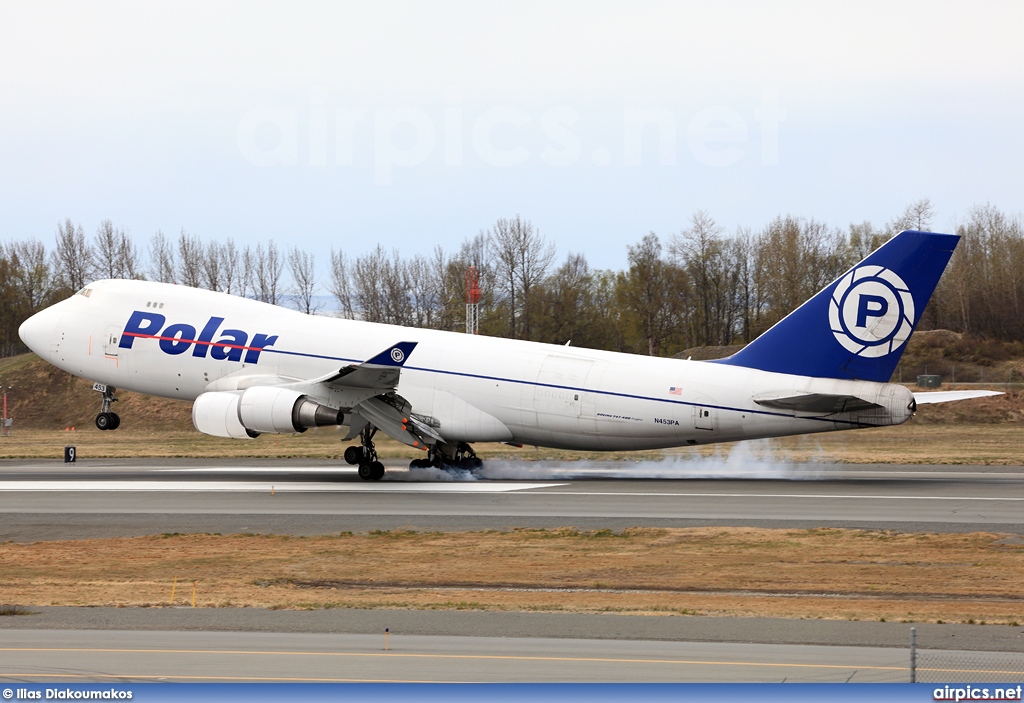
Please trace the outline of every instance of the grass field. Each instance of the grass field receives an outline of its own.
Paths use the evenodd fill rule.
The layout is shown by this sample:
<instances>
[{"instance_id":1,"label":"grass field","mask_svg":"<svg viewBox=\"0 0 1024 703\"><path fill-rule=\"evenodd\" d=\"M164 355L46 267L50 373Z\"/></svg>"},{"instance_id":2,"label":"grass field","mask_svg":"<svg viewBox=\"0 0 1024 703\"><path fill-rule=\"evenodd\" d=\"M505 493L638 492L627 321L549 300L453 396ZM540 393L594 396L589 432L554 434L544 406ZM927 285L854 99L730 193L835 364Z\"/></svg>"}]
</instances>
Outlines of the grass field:
<instances>
[{"instance_id":1,"label":"grass field","mask_svg":"<svg viewBox=\"0 0 1024 703\"><path fill-rule=\"evenodd\" d=\"M193 535L0 544L0 587L4 600L22 605L100 605L157 607L173 605L191 605L194 588L196 607L337 608L392 608L584 612L671 615L753 616L886 621L1017 623L1024 619L1024 544L1019 537L996 534L934 534L834 529L782 530L739 528L644 529L622 531L526 530L455 533L383 532L303 538L255 535Z\"/></svg>"},{"instance_id":2,"label":"grass field","mask_svg":"<svg viewBox=\"0 0 1024 703\"><path fill-rule=\"evenodd\" d=\"M754 457L769 457L778 461L809 462L1013 465L1024 464L1024 428L1014 423L969 425L923 424L912 421L904 426L832 433L752 442L743 449ZM217 458L308 458L341 460L346 443L339 441L343 434L334 429L311 430L301 435L266 435L252 441L218 439L190 430L154 431L126 428L104 433L90 426L73 430L19 430L11 437L0 437L0 459L26 458L62 460L64 445L76 445L79 458L182 457ZM587 460L650 460L727 455L741 443L645 452L574 452L526 447L521 449L499 444L480 444L475 447L482 458L542 459L568 461ZM415 458L423 453L386 438L377 442L378 451L383 458Z\"/></svg>"}]
</instances>

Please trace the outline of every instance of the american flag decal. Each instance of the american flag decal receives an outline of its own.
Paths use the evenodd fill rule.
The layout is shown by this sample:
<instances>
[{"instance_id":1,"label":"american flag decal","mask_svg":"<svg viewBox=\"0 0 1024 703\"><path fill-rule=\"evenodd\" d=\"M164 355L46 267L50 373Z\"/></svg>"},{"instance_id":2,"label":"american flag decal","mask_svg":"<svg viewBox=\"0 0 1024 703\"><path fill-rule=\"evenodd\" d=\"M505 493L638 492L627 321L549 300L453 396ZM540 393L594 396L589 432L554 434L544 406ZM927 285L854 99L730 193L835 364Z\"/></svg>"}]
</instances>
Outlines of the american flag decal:
<instances>
[{"instance_id":1,"label":"american flag decal","mask_svg":"<svg viewBox=\"0 0 1024 703\"><path fill-rule=\"evenodd\" d=\"M673 387L675 386L669 388L669 394L676 395L681 395L681 387Z\"/></svg>"}]
</instances>

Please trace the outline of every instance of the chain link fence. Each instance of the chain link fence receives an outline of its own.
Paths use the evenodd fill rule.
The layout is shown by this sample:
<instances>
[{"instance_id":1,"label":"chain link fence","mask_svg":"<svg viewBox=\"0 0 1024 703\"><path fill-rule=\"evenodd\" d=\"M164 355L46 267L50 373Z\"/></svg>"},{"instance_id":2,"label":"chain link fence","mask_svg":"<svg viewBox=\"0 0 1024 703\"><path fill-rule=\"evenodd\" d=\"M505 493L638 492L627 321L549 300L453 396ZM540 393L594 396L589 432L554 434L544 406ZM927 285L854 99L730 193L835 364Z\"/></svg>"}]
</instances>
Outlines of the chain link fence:
<instances>
[{"instance_id":1,"label":"chain link fence","mask_svg":"<svg viewBox=\"0 0 1024 703\"><path fill-rule=\"evenodd\" d=\"M1024 682L1024 653L1010 652L970 652L919 648L917 644L916 628L911 628L910 671L910 682L915 683L1020 683Z\"/></svg>"}]
</instances>

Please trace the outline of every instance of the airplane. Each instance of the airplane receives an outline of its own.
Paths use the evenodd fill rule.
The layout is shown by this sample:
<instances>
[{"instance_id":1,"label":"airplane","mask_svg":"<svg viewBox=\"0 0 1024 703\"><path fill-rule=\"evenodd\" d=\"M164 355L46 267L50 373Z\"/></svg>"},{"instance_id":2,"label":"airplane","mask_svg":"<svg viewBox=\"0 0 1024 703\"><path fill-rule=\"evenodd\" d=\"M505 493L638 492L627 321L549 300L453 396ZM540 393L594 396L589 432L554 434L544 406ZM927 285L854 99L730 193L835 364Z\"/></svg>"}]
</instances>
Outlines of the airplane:
<instances>
[{"instance_id":1,"label":"airplane","mask_svg":"<svg viewBox=\"0 0 1024 703\"><path fill-rule=\"evenodd\" d=\"M111 409L117 388L193 402L192 417L196 429L209 435L250 440L267 433L300 433L311 427L347 426L345 458L364 480L380 480L386 473L372 442L378 431L426 453L410 465L476 470L483 465L471 445L484 441L575 450L646 450L900 424L910 419L919 404L999 394L992 391L913 392L889 379L960 237L954 235L905 230L891 239L737 353L711 362L662 358L309 315L233 295L170 284L137 280L100 280L32 316L18 329L22 341L39 356L69 373L92 380L103 395L95 426L101 430L116 430L121 420Z\"/></svg>"}]
</instances>

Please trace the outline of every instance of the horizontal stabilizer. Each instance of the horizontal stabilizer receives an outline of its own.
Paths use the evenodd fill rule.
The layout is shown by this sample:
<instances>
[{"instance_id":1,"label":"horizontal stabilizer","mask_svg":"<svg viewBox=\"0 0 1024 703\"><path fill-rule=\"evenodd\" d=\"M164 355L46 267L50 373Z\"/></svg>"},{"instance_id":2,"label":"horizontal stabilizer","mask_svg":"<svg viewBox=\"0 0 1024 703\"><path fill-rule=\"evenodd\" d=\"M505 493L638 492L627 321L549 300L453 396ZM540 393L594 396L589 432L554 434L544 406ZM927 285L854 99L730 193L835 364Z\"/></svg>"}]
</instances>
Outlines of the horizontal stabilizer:
<instances>
[{"instance_id":1,"label":"horizontal stabilizer","mask_svg":"<svg viewBox=\"0 0 1024 703\"><path fill-rule=\"evenodd\" d=\"M994 396L1003 394L1003 392L987 390L962 390L958 391L913 392L915 401L918 405L949 402L968 399Z\"/></svg>"},{"instance_id":2,"label":"horizontal stabilizer","mask_svg":"<svg viewBox=\"0 0 1024 703\"><path fill-rule=\"evenodd\" d=\"M811 393L788 395L777 393L766 393L753 397L754 402L765 407L785 410L824 414L822 415L866 410L881 407L877 404L852 395Z\"/></svg>"}]
</instances>

